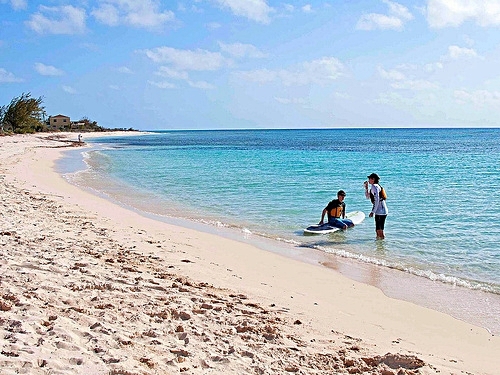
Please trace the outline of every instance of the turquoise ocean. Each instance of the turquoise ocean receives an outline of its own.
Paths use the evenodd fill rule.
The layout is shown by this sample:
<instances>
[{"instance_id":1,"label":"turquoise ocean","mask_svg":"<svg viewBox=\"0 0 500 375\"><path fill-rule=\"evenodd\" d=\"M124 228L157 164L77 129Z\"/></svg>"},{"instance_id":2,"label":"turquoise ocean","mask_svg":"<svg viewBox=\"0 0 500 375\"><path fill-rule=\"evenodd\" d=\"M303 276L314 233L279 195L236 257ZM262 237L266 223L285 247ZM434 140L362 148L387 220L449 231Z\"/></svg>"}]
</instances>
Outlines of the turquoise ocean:
<instances>
[{"instance_id":1,"label":"turquoise ocean","mask_svg":"<svg viewBox=\"0 0 500 375\"><path fill-rule=\"evenodd\" d=\"M71 151L58 162L58 170L71 182L144 214L166 221L228 236L305 261L320 262L360 281L375 285L390 296L439 310L484 327L494 333L500 333L500 129L393 129L230 130L157 131L141 135L93 138L88 149ZM367 216L363 223L348 231L319 236L303 236L303 229L319 221L322 210L340 188L346 191L347 211L364 211ZM367 217L372 205L364 196L363 183L373 171L381 176L380 184L387 190L389 213L386 224L386 240L376 240L373 219Z\"/></svg>"}]
</instances>

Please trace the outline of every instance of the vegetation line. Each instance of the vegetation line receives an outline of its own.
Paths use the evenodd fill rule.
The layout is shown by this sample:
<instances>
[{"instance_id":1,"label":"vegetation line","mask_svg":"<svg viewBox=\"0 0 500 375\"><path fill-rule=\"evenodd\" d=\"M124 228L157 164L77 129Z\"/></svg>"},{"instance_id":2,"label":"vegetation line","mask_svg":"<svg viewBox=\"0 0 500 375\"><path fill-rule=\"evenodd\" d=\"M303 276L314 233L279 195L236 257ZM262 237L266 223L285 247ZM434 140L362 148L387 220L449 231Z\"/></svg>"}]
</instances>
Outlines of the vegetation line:
<instances>
[{"instance_id":1,"label":"vegetation line","mask_svg":"<svg viewBox=\"0 0 500 375\"><path fill-rule=\"evenodd\" d=\"M116 128L108 129L98 125L96 121L92 121L85 117L78 121L65 123L52 127L49 121L51 117L47 117L42 97L36 98L31 97L31 93L28 92L12 99L9 105L0 106L0 135L11 134L20 134L41 132L66 131L92 132L109 131L132 131L135 129Z\"/></svg>"}]
</instances>

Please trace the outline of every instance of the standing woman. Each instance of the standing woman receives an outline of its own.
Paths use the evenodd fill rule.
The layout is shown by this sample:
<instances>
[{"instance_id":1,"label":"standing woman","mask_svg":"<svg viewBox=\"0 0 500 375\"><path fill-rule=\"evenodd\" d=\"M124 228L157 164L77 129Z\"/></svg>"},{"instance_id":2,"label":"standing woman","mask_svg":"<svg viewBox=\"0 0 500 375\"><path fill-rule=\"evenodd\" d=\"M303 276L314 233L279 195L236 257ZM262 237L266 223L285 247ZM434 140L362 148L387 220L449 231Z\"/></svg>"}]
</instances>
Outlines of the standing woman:
<instances>
[{"instance_id":1,"label":"standing woman","mask_svg":"<svg viewBox=\"0 0 500 375\"><path fill-rule=\"evenodd\" d=\"M375 220L376 232L377 239L385 239L384 231L385 223L388 212L386 201L386 197L385 193L382 188L379 184L380 177L375 173L373 173L368 176L367 175L368 181L364 181L365 193L366 198L370 199L373 205L372 209L369 215L369 217L375 216ZM370 190L368 184L371 184Z\"/></svg>"}]
</instances>

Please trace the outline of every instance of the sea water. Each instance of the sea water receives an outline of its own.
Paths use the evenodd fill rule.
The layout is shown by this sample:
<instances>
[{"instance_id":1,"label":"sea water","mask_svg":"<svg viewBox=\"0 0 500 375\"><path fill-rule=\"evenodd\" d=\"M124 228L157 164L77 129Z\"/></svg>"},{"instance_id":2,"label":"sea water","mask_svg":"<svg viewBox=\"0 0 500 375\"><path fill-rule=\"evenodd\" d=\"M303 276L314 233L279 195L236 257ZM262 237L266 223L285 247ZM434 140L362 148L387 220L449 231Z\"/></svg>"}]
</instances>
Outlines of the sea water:
<instances>
[{"instance_id":1,"label":"sea water","mask_svg":"<svg viewBox=\"0 0 500 375\"><path fill-rule=\"evenodd\" d=\"M449 312L471 321L481 317L480 324L493 331L500 331L500 129L310 129L306 130L236 130L160 131L145 135L91 139L92 148L82 153L87 168L74 171L64 170L64 165L81 165L82 155L74 152L60 162L59 168L73 183L91 188L129 207L164 218L174 218L244 234L244 238L262 239L288 246L291 253L300 248L302 258L318 259L318 253L330 258L322 263L343 270L340 260L353 260L362 271L351 271L351 276L368 273L358 279L376 285L389 294L435 308L449 307ZM323 236L303 236L303 228L320 221L322 210L340 188L346 191L347 212L361 210L367 214L366 221L352 229ZM367 217L372 204L364 195L363 183L372 171L380 175L380 184L387 190L389 213L386 224L386 240L376 240L373 219ZM385 276L373 276L375 270L384 271ZM402 283L401 275L413 278Z\"/></svg>"}]
</instances>

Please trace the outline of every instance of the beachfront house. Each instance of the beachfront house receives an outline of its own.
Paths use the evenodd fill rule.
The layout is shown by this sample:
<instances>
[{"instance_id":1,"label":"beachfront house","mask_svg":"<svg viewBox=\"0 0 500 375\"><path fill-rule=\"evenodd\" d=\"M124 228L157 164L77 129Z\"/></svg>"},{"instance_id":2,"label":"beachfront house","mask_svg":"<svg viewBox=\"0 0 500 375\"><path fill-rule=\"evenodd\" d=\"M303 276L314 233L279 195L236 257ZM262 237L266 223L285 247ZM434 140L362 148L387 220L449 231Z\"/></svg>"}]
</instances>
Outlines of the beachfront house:
<instances>
[{"instance_id":1,"label":"beachfront house","mask_svg":"<svg viewBox=\"0 0 500 375\"><path fill-rule=\"evenodd\" d=\"M59 115L49 117L49 129L54 130L63 129L69 127L71 124L70 117L59 114Z\"/></svg>"}]
</instances>

